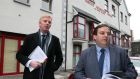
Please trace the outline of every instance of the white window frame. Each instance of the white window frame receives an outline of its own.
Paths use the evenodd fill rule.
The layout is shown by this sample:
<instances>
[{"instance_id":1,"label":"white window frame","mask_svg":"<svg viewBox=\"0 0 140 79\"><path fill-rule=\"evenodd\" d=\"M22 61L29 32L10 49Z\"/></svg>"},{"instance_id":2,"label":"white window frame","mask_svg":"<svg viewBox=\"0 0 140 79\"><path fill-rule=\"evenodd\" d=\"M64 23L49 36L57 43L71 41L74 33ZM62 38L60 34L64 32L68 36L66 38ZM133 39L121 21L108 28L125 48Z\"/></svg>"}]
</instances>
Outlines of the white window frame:
<instances>
[{"instance_id":1,"label":"white window frame","mask_svg":"<svg viewBox=\"0 0 140 79\"><path fill-rule=\"evenodd\" d=\"M74 26L73 30L74 34L74 37L77 38L85 39L86 38L85 35L86 31L85 30L85 18L78 16L74 19Z\"/></svg>"}]
</instances>

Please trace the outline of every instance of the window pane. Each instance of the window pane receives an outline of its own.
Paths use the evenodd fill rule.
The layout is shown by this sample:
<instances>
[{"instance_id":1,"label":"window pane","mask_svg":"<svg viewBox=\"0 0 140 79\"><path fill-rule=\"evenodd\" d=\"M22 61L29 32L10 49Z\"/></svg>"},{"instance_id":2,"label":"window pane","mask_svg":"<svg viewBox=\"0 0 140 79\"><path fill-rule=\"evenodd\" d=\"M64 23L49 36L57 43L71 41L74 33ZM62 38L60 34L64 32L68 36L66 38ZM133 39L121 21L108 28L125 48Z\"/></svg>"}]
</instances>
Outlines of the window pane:
<instances>
[{"instance_id":1,"label":"window pane","mask_svg":"<svg viewBox=\"0 0 140 79\"><path fill-rule=\"evenodd\" d=\"M80 24L84 24L85 20L84 22L84 18L80 17L77 18L79 18L79 22Z\"/></svg>"},{"instance_id":2,"label":"window pane","mask_svg":"<svg viewBox=\"0 0 140 79\"><path fill-rule=\"evenodd\" d=\"M73 50L74 54L73 55L73 67L75 67L77 65L79 58L81 50L81 46L79 45L74 45L73 48L74 52Z\"/></svg>"},{"instance_id":3,"label":"window pane","mask_svg":"<svg viewBox=\"0 0 140 79\"><path fill-rule=\"evenodd\" d=\"M77 23L77 18L79 17L75 17L74 20L74 24Z\"/></svg>"},{"instance_id":4,"label":"window pane","mask_svg":"<svg viewBox=\"0 0 140 79\"><path fill-rule=\"evenodd\" d=\"M78 32L76 24L74 24L74 29L73 27L74 31L74 37L77 37L78 36L77 32L78 34L77 30Z\"/></svg>"},{"instance_id":5,"label":"window pane","mask_svg":"<svg viewBox=\"0 0 140 79\"><path fill-rule=\"evenodd\" d=\"M44 1L42 1L42 9L49 10L49 3Z\"/></svg>"},{"instance_id":6,"label":"window pane","mask_svg":"<svg viewBox=\"0 0 140 79\"><path fill-rule=\"evenodd\" d=\"M79 58L80 55L79 54L75 54L73 60L73 67L75 67L77 65Z\"/></svg>"},{"instance_id":7,"label":"window pane","mask_svg":"<svg viewBox=\"0 0 140 79\"><path fill-rule=\"evenodd\" d=\"M41 9L48 11L52 11L51 10L52 5L51 0L44 0L42 1L42 5Z\"/></svg>"},{"instance_id":8,"label":"window pane","mask_svg":"<svg viewBox=\"0 0 140 79\"><path fill-rule=\"evenodd\" d=\"M15 55L16 55L18 43L17 40L9 39L5 39L5 45L4 49L5 47L4 52L4 61L3 68L3 72L6 73L16 72L17 65L17 61Z\"/></svg>"},{"instance_id":9,"label":"window pane","mask_svg":"<svg viewBox=\"0 0 140 79\"><path fill-rule=\"evenodd\" d=\"M94 23L90 22L89 25L89 41L93 41L93 33L94 27Z\"/></svg>"},{"instance_id":10,"label":"window pane","mask_svg":"<svg viewBox=\"0 0 140 79\"><path fill-rule=\"evenodd\" d=\"M79 24L78 28L79 30L79 36L80 38L84 38L84 25Z\"/></svg>"}]
</instances>

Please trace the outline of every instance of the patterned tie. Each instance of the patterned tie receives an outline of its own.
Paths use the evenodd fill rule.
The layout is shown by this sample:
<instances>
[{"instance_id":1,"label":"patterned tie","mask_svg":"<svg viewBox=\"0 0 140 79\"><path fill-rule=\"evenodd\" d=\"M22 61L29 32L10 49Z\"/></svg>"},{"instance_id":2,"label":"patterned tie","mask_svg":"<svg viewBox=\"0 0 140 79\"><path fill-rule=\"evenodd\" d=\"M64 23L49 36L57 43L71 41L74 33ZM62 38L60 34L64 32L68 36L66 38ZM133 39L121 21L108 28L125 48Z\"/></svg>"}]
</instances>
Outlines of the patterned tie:
<instances>
[{"instance_id":1,"label":"patterned tie","mask_svg":"<svg viewBox=\"0 0 140 79\"><path fill-rule=\"evenodd\" d=\"M99 61L99 66L100 74L101 78L103 74L103 68L105 55L105 53L104 55L105 49L101 49L100 51L101 53Z\"/></svg>"},{"instance_id":2,"label":"patterned tie","mask_svg":"<svg viewBox=\"0 0 140 79\"><path fill-rule=\"evenodd\" d=\"M43 50L44 46L46 39L47 36L46 35L42 35L42 42L41 47Z\"/></svg>"}]
</instances>

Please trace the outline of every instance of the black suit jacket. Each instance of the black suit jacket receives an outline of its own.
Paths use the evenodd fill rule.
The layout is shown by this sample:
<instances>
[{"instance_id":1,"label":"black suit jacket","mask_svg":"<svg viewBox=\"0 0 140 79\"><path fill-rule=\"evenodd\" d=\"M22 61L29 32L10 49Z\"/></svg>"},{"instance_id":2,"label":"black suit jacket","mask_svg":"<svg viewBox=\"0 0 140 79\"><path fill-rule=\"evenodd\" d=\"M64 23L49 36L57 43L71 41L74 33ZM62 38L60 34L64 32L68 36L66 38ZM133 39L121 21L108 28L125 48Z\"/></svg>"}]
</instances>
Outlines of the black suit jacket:
<instances>
[{"instance_id":1,"label":"black suit jacket","mask_svg":"<svg viewBox=\"0 0 140 79\"><path fill-rule=\"evenodd\" d=\"M54 71L55 71L59 68L62 63L63 59L61 48L59 40L56 36L52 35L52 37L48 48L47 57L48 57L47 62L45 69L44 75L44 79L54 79ZM40 40L40 36L38 32L37 33L31 34L26 37L23 44L20 49L17 53L16 56L17 60L25 66L28 61L31 60L28 57L31 53L36 47L41 45ZM30 72L28 68L26 67L25 67L23 77L23 79L39 79L40 68L33 70L35 71Z\"/></svg>"}]
</instances>

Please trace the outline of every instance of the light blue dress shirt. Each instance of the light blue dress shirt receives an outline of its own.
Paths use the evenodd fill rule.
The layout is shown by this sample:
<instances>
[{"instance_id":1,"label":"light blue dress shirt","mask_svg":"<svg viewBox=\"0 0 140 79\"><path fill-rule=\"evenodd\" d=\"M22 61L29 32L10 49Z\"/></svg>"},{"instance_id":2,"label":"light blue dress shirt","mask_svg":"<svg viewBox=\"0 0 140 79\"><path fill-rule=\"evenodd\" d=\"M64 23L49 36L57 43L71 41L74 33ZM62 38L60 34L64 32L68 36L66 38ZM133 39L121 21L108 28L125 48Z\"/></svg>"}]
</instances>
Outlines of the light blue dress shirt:
<instances>
[{"instance_id":1,"label":"light blue dress shirt","mask_svg":"<svg viewBox=\"0 0 140 79\"><path fill-rule=\"evenodd\" d=\"M105 56L103 70L103 75L109 72L110 72L110 55L109 48L104 48L105 50ZM101 54L100 50L103 49L97 45L96 46L97 54L98 62Z\"/></svg>"}]
</instances>

